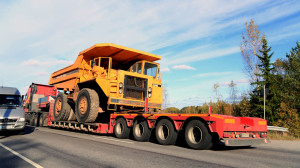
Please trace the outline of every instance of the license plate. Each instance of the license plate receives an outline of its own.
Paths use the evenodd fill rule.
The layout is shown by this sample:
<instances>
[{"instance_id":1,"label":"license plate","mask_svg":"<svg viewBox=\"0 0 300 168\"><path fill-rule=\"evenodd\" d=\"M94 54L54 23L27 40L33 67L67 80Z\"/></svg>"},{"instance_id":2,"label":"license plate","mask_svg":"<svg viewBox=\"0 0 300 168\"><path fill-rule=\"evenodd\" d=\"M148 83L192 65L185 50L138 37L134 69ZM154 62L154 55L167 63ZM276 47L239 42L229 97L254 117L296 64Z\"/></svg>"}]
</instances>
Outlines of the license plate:
<instances>
[{"instance_id":1,"label":"license plate","mask_svg":"<svg viewBox=\"0 0 300 168\"><path fill-rule=\"evenodd\" d=\"M250 136L250 134L248 133L242 133L241 132L240 137L245 138L251 137Z\"/></svg>"}]
</instances>

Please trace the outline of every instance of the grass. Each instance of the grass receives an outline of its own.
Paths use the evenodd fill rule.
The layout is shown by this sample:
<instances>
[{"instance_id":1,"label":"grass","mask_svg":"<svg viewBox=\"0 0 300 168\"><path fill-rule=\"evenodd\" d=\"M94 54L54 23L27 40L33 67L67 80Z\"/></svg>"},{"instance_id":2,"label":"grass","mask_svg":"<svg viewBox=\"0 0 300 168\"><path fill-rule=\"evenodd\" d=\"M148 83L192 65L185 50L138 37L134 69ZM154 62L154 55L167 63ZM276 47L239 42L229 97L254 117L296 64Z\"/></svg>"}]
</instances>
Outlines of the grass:
<instances>
[{"instance_id":1,"label":"grass","mask_svg":"<svg viewBox=\"0 0 300 168\"><path fill-rule=\"evenodd\" d=\"M268 134L268 138L271 140L293 140L300 141L300 137L294 137L294 136L287 134L289 133L284 133L269 131Z\"/></svg>"}]
</instances>

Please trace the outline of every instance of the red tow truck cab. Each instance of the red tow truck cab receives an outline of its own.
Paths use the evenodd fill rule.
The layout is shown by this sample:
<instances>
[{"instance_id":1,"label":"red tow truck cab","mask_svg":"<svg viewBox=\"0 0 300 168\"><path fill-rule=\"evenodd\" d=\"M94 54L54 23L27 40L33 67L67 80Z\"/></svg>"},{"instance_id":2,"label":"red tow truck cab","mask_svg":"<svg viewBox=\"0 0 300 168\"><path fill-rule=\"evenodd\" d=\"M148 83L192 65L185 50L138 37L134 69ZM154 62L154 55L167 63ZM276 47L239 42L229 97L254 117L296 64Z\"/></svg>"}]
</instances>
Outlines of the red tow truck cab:
<instances>
[{"instance_id":1,"label":"red tow truck cab","mask_svg":"<svg viewBox=\"0 0 300 168\"><path fill-rule=\"evenodd\" d=\"M41 125L46 125L48 120L47 120L49 113L50 110L53 110L49 107L54 103L57 93L57 89L54 86L41 84L33 83L29 86L29 87L26 94L24 98L24 108L26 121L30 123L31 125L36 126Z\"/></svg>"}]
</instances>

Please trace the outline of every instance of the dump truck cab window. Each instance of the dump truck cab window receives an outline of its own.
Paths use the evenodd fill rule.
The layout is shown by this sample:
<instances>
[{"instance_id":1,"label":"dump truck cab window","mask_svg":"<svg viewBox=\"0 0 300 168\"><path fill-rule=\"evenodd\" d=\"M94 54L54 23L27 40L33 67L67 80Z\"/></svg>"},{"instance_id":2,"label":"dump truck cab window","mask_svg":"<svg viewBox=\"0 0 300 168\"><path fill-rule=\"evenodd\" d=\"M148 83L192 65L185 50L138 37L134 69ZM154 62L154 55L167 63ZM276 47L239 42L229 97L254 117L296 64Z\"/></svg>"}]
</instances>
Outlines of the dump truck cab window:
<instances>
[{"instance_id":1,"label":"dump truck cab window","mask_svg":"<svg viewBox=\"0 0 300 168\"><path fill-rule=\"evenodd\" d=\"M140 62L136 63L132 66L132 68L131 72L134 72L141 73L142 67L142 63Z\"/></svg>"},{"instance_id":2,"label":"dump truck cab window","mask_svg":"<svg viewBox=\"0 0 300 168\"><path fill-rule=\"evenodd\" d=\"M144 70L144 75L148 75L153 77L154 79L156 77L157 71L157 65L155 64L150 63L146 62L145 61Z\"/></svg>"}]
</instances>

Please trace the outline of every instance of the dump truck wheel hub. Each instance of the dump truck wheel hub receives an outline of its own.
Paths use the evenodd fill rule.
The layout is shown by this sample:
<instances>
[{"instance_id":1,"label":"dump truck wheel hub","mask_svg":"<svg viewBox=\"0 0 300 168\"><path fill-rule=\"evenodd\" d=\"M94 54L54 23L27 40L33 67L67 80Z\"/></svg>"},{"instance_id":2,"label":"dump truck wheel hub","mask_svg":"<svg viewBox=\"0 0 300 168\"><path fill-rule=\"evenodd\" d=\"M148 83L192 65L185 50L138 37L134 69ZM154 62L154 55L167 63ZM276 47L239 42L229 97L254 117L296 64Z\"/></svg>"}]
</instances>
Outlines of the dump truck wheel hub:
<instances>
[{"instance_id":1,"label":"dump truck wheel hub","mask_svg":"<svg viewBox=\"0 0 300 168\"><path fill-rule=\"evenodd\" d=\"M58 115L61 111L62 105L62 101L60 97L59 97L56 102L55 107L55 114Z\"/></svg>"},{"instance_id":2,"label":"dump truck wheel hub","mask_svg":"<svg viewBox=\"0 0 300 168\"><path fill-rule=\"evenodd\" d=\"M79 102L79 110L80 114L84 115L86 113L88 105L87 100L87 98L86 97L82 97Z\"/></svg>"}]
</instances>

